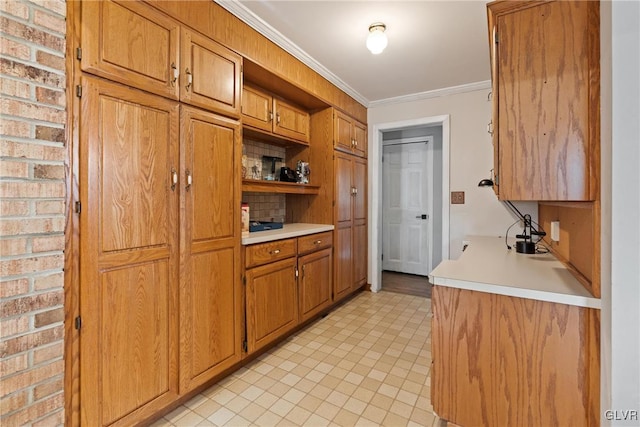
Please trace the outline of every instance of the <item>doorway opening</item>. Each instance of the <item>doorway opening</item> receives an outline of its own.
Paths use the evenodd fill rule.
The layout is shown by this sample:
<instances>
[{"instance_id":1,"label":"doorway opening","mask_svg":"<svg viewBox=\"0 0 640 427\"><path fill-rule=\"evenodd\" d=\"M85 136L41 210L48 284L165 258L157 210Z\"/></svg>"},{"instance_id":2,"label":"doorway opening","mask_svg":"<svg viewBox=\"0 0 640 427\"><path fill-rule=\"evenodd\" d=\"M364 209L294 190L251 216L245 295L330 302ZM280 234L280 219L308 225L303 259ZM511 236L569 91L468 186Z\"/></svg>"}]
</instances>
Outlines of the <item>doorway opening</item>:
<instances>
[{"instance_id":1,"label":"doorway opening","mask_svg":"<svg viewBox=\"0 0 640 427\"><path fill-rule=\"evenodd\" d=\"M378 162L378 167L371 167L371 226L370 230L371 288L373 292L381 291L384 279L394 288L399 281L403 286L429 287L428 274L441 261L449 258L449 205L448 201L449 185L449 116L438 116L409 121L374 125L373 130L370 162Z\"/></svg>"}]
</instances>

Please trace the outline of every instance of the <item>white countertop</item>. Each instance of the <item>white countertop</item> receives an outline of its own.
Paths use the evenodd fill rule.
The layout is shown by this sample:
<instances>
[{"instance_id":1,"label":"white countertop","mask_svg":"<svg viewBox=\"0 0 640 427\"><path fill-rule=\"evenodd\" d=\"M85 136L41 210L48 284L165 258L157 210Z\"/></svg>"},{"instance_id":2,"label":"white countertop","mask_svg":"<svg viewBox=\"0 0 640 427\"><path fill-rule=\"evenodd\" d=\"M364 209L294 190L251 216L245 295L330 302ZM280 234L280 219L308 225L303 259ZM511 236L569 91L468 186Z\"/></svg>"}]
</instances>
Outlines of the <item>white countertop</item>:
<instances>
[{"instance_id":1,"label":"white countertop","mask_svg":"<svg viewBox=\"0 0 640 427\"><path fill-rule=\"evenodd\" d=\"M282 229L269 230L254 232L242 232L242 245L247 245L295 237L322 232L326 231L330 231L334 229L334 225L320 224L298 223L293 223L289 224L284 224Z\"/></svg>"},{"instance_id":2,"label":"white countertop","mask_svg":"<svg viewBox=\"0 0 640 427\"><path fill-rule=\"evenodd\" d=\"M433 284L450 287L564 304L601 309L601 299L594 298L560 261L551 254L521 254L516 252L515 247L509 251L506 247L504 238L473 236L468 238L469 245L458 260L446 260L440 263L429 275Z\"/></svg>"}]
</instances>

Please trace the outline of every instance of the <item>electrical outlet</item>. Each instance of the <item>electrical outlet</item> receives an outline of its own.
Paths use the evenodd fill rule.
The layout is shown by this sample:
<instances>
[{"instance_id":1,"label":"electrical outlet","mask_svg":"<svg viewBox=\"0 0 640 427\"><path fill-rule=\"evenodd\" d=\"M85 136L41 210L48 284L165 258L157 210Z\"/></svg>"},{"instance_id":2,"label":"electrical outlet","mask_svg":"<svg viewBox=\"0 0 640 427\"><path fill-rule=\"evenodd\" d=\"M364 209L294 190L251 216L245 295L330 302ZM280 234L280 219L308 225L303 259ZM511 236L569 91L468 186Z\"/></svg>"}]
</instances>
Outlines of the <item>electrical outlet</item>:
<instances>
[{"instance_id":1,"label":"electrical outlet","mask_svg":"<svg viewBox=\"0 0 640 427\"><path fill-rule=\"evenodd\" d=\"M558 242L560 237L560 230L559 221L551 221L550 226L550 237L552 241Z\"/></svg>"},{"instance_id":2,"label":"electrical outlet","mask_svg":"<svg viewBox=\"0 0 640 427\"><path fill-rule=\"evenodd\" d=\"M452 191L451 194L451 204L464 204L465 202L465 195L464 191Z\"/></svg>"}]
</instances>

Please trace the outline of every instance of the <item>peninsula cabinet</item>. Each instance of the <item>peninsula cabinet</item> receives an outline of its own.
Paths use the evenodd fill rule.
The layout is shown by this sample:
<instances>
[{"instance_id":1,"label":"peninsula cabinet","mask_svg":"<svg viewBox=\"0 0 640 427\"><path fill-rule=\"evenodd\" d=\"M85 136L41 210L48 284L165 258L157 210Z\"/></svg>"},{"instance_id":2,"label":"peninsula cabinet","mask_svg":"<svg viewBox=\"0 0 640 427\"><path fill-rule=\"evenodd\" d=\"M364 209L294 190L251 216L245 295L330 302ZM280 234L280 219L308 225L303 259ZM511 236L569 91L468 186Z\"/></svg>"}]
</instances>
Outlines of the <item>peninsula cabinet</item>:
<instances>
[{"instance_id":1,"label":"peninsula cabinet","mask_svg":"<svg viewBox=\"0 0 640 427\"><path fill-rule=\"evenodd\" d=\"M175 21L152 7L141 2L105 0L82 2L82 21L81 44L76 51L82 71L94 74L163 96L236 118L240 115L241 56L210 39L181 26Z\"/></svg>"},{"instance_id":2,"label":"peninsula cabinet","mask_svg":"<svg viewBox=\"0 0 640 427\"><path fill-rule=\"evenodd\" d=\"M337 110L334 113L334 149L362 157L367 157L367 129L365 125L353 119L347 115Z\"/></svg>"},{"instance_id":3,"label":"peninsula cabinet","mask_svg":"<svg viewBox=\"0 0 640 427\"><path fill-rule=\"evenodd\" d=\"M334 156L335 174L335 209L334 213L335 223L335 263L334 300L340 299L367 283L367 196L366 179L367 167L366 160L355 156L335 152Z\"/></svg>"},{"instance_id":4,"label":"peninsula cabinet","mask_svg":"<svg viewBox=\"0 0 640 427\"><path fill-rule=\"evenodd\" d=\"M303 109L273 95L266 91L254 86L245 84L243 87L242 100L242 119L244 125L289 138L308 144L310 139L310 114Z\"/></svg>"},{"instance_id":5,"label":"peninsula cabinet","mask_svg":"<svg viewBox=\"0 0 640 427\"><path fill-rule=\"evenodd\" d=\"M589 201L597 199L600 156L600 87L599 1L545 1L541 2L499 1L488 4L489 33L492 71L494 163L496 190L501 200Z\"/></svg>"},{"instance_id":6,"label":"peninsula cabinet","mask_svg":"<svg viewBox=\"0 0 640 427\"><path fill-rule=\"evenodd\" d=\"M600 417L599 404L599 342L598 338L599 310L590 308L435 285L432 292L432 376L431 397L435 413L441 418L461 426L598 426Z\"/></svg>"}]
</instances>

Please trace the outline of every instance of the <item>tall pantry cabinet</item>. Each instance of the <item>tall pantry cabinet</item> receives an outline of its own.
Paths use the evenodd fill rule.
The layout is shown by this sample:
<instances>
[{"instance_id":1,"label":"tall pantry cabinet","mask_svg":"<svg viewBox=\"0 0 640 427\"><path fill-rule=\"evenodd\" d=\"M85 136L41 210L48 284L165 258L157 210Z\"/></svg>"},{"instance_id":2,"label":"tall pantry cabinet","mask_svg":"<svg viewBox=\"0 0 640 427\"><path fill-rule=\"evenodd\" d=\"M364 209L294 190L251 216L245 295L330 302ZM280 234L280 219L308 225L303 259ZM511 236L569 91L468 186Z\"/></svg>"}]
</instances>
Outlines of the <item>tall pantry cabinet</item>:
<instances>
[{"instance_id":1,"label":"tall pantry cabinet","mask_svg":"<svg viewBox=\"0 0 640 427\"><path fill-rule=\"evenodd\" d=\"M190 390L202 384L241 360L242 310L240 274L240 225L239 220L241 133L239 114L241 57L211 40L185 28L141 2L82 2L81 7L80 45L77 54L81 73L77 93L80 98L79 153L79 199L76 206L80 228L80 316L78 320L80 348L80 414L83 425L127 425L148 418Z\"/></svg>"}]
</instances>

